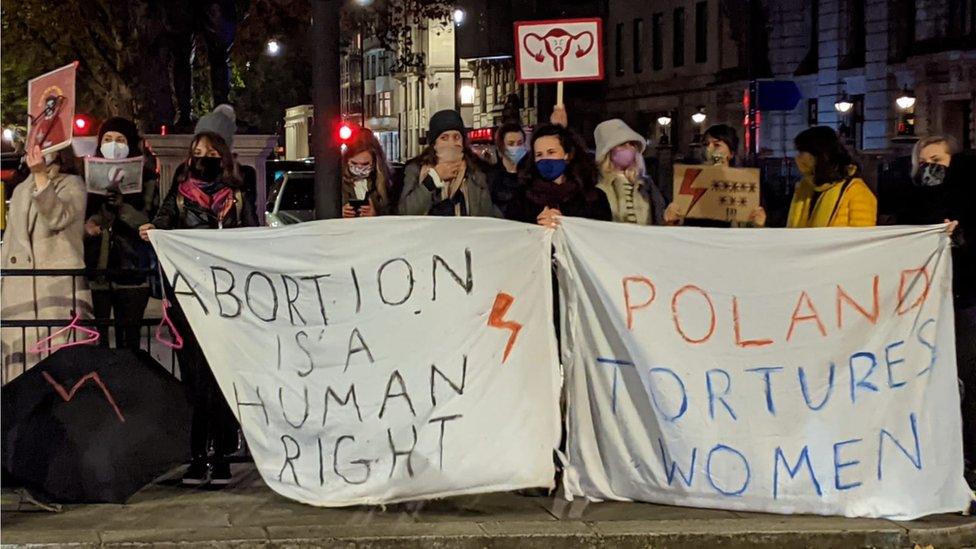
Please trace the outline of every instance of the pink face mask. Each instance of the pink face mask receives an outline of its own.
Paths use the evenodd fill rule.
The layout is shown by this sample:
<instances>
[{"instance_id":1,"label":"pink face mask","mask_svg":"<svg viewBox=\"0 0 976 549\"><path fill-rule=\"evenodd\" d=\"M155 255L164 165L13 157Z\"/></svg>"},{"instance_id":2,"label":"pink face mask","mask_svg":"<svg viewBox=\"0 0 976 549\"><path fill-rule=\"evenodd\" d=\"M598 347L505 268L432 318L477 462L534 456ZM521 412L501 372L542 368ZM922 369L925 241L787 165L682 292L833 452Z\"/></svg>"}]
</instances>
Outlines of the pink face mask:
<instances>
[{"instance_id":1,"label":"pink face mask","mask_svg":"<svg viewBox=\"0 0 976 549\"><path fill-rule=\"evenodd\" d=\"M611 160L615 167L621 170L625 170L629 168L634 164L636 157L636 150L630 147L625 147L614 149L611 154Z\"/></svg>"}]
</instances>

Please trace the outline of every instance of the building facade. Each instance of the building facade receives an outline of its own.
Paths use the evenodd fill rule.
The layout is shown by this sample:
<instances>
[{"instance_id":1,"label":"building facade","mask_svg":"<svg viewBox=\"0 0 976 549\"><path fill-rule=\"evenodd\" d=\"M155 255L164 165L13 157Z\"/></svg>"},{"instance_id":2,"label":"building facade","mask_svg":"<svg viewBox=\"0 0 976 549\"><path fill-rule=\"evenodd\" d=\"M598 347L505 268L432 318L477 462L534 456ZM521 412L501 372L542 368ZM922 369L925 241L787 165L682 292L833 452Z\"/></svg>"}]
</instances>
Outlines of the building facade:
<instances>
[{"instance_id":1,"label":"building facade","mask_svg":"<svg viewBox=\"0 0 976 549\"><path fill-rule=\"evenodd\" d=\"M772 0L751 2L726 0L610 0L606 34L608 78L607 115L622 117L659 146L662 133L678 156L690 150L700 129L690 117L701 109L707 116L702 126L724 122L744 132L743 96L751 76L795 81L802 93L801 103L793 111L761 113L759 147L762 157L791 157L793 136L812 125L826 125L842 130L849 143L868 163L891 155L904 154L911 141L898 133L905 114L914 115L915 134L948 133L969 149L972 145L974 94L976 87L976 18L973 0ZM917 98L913 113L904 113L895 103L906 91ZM849 112L841 114L834 105L844 99L853 105ZM669 127L657 123L663 116L671 119Z\"/></svg>"}]
</instances>

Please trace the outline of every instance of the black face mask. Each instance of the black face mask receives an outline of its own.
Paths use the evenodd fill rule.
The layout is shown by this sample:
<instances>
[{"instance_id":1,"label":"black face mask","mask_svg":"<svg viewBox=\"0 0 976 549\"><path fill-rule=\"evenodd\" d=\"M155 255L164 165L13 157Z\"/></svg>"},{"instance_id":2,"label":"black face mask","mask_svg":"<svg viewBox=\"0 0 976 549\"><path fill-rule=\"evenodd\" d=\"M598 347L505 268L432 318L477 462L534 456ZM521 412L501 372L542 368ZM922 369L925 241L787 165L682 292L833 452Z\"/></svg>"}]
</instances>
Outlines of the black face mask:
<instances>
[{"instance_id":1,"label":"black face mask","mask_svg":"<svg viewBox=\"0 0 976 549\"><path fill-rule=\"evenodd\" d=\"M189 167L189 172L192 177L199 180L207 182L213 182L222 174L223 170L222 159L218 157L196 157L191 160Z\"/></svg>"},{"instance_id":2,"label":"black face mask","mask_svg":"<svg viewBox=\"0 0 976 549\"><path fill-rule=\"evenodd\" d=\"M915 179L916 186L937 186L943 184L947 170L945 166L940 164L927 162L920 164Z\"/></svg>"}]
</instances>

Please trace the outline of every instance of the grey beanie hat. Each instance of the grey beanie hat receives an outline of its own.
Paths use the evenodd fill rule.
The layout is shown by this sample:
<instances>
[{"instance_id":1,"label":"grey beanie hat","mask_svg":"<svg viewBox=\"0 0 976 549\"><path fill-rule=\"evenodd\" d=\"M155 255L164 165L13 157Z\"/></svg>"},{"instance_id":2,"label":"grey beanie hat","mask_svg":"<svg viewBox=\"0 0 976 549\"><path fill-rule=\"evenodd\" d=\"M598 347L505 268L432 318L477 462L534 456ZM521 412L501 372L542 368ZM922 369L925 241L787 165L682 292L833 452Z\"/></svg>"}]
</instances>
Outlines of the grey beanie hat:
<instances>
[{"instance_id":1,"label":"grey beanie hat","mask_svg":"<svg viewBox=\"0 0 976 549\"><path fill-rule=\"evenodd\" d=\"M229 147L233 150L233 145L234 135L237 129L236 120L236 114L232 106L228 104L220 104L212 112L200 118L196 125L194 132L197 134L206 131L212 132L221 136L226 142Z\"/></svg>"}]
</instances>

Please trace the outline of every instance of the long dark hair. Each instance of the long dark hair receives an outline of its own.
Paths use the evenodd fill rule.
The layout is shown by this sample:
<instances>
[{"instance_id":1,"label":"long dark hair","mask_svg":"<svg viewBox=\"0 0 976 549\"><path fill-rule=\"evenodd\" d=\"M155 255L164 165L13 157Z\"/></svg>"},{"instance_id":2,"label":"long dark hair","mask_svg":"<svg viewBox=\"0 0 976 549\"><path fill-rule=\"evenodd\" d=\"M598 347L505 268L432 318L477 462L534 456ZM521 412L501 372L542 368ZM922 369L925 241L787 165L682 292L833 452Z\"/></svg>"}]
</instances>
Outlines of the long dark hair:
<instances>
[{"instance_id":1,"label":"long dark hair","mask_svg":"<svg viewBox=\"0 0 976 549\"><path fill-rule=\"evenodd\" d=\"M351 178L348 168L348 162L351 157L365 151L371 154L374 164L374 171L372 177L375 183L375 190L384 204L389 201L389 187L391 183L390 169L383 148L371 130L362 127L356 137L347 147L342 155L342 177L344 183L351 183Z\"/></svg>"},{"instance_id":2,"label":"long dark hair","mask_svg":"<svg viewBox=\"0 0 976 549\"><path fill-rule=\"evenodd\" d=\"M541 180L537 167L534 152L535 144L540 137L554 136L558 138L563 149L569 156L567 167L564 173L565 178L579 186L583 190L587 191L595 188L598 179L596 166L589 154L582 139L573 131L560 125L547 124L539 127L533 132L529 151L523 167L519 171L520 184L528 185L534 180Z\"/></svg>"},{"instance_id":3,"label":"long dark hair","mask_svg":"<svg viewBox=\"0 0 976 549\"><path fill-rule=\"evenodd\" d=\"M857 168L853 159L833 129L825 126L816 126L803 131L796 136L794 144L797 151L811 154L816 160L814 179L815 184L824 184L843 180L848 178L850 166Z\"/></svg>"},{"instance_id":4,"label":"long dark hair","mask_svg":"<svg viewBox=\"0 0 976 549\"><path fill-rule=\"evenodd\" d=\"M236 187L240 187L243 183L241 178L237 171L236 164L231 150L226 141L219 134L208 131L203 131L196 134L190 144L184 168L177 182L181 183L190 177L189 168L194 159L193 152L197 145L201 140L206 139L210 144L220 155L222 167L222 172L217 180L229 186Z\"/></svg>"}]
</instances>

